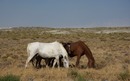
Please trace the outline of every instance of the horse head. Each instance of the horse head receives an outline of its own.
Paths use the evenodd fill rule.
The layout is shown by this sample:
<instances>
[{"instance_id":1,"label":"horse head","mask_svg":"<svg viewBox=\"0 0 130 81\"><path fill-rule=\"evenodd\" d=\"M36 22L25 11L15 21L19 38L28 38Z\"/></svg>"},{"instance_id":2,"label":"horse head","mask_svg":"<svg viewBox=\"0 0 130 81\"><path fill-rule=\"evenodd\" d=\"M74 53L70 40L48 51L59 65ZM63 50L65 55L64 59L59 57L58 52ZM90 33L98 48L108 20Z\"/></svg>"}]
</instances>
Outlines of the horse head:
<instances>
[{"instance_id":1,"label":"horse head","mask_svg":"<svg viewBox=\"0 0 130 81\"><path fill-rule=\"evenodd\" d=\"M70 44L72 43L62 43L63 46L66 50L69 55L71 54L71 53L70 46L71 48Z\"/></svg>"}]
</instances>

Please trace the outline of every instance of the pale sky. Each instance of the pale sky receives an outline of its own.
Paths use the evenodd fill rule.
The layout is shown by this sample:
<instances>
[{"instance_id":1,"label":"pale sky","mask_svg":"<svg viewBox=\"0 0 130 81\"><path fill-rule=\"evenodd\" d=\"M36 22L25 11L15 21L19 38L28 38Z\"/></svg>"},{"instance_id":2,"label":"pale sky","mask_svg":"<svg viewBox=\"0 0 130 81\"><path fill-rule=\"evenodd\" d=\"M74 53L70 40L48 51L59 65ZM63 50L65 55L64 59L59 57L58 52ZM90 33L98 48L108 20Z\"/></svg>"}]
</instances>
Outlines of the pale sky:
<instances>
[{"instance_id":1,"label":"pale sky","mask_svg":"<svg viewBox=\"0 0 130 81\"><path fill-rule=\"evenodd\" d=\"M0 27L32 27L30 26L36 27L40 26L41 27L104 27L123 26L130 26L130 0L0 0Z\"/></svg>"}]
</instances>

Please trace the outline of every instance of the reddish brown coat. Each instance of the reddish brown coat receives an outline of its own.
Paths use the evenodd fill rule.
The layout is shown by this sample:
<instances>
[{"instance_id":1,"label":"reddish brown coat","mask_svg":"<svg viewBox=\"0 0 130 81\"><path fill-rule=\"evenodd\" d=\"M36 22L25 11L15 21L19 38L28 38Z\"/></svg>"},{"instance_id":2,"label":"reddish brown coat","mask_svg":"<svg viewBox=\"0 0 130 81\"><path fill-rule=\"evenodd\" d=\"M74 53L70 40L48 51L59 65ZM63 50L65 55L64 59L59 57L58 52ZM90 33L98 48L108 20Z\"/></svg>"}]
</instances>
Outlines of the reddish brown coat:
<instances>
[{"instance_id":1,"label":"reddish brown coat","mask_svg":"<svg viewBox=\"0 0 130 81\"><path fill-rule=\"evenodd\" d=\"M88 47L85 43L81 41L76 41L78 42L67 43L63 43L63 45L68 53L69 56L72 57L77 56L76 66L78 67L79 65L79 61L82 55L86 55L88 59L88 64L86 65L90 68L94 68L95 66L95 60L92 54L92 53Z\"/></svg>"}]
</instances>

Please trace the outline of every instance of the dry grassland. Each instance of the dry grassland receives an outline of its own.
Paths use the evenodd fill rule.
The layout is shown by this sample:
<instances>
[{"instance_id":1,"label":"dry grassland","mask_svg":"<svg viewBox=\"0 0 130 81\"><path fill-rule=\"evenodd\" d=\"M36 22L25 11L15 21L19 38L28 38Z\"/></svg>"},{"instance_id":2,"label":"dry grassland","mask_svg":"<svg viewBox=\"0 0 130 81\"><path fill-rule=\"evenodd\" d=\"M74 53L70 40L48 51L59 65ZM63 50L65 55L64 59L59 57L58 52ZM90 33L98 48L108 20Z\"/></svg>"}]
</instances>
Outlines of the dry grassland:
<instances>
[{"instance_id":1,"label":"dry grassland","mask_svg":"<svg viewBox=\"0 0 130 81\"><path fill-rule=\"evenodd\" d=\"M9 74L20 76L21 81L130 81L130 32L130 28L78 28L66 28L62 29L58 28L57 29L53 28L14 28L10 29L0 29L0 76L3 76ZM96 68L94 69L89 69L84 67L87 67L87 58L84 56L81 58L80 63L81 68L68 68L70 69L63 68L57 69L59 68L47 68L35 69L30 62L27 69L24 68L25 62L27 58L26 49L28 43L37 41L42 42L51 42L56 41L63 42L76 41L81 40L85 42L91 50L95 59L96 63ZM75 58L70 59L70 64L75 64L76 60L76 56ZM42 62L44 65L44 60Z\"/></svg>"}]
</instances>

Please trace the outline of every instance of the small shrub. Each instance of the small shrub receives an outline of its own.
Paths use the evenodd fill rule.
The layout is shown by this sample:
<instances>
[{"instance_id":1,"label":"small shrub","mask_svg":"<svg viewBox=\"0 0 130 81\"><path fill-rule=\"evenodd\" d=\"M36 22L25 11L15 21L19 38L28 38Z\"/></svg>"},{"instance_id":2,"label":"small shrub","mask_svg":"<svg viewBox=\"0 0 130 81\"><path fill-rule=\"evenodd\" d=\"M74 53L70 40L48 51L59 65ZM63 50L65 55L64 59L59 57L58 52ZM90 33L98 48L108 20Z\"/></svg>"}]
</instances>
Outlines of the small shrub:
<instances>
[{"instance_id":1,"label":"small shrub","mask_svg":"<svg viewBox=\"0 0 130 81\"><path fill-rule=\"evenodd\" d=\"M69 76L73 77L71 78L76 78L78 76L78 72L76 70L72 70L69 72Z\"/></svg>"},{"instance_id":2,"label":"small shrub","mask_svg":"<svg viewBox=\"0 0 130 81\"><path fill-rule=\"evenodd\" d=\"M129 58L125 58L124 62L125 60L125 63L130 64L130 59Z\"/></svg>"},{"instance_id":3,"label":"small shrub","mask_svg":"<svg viewBox=\"0 0 130 81\"><path fill-rule=\"evenodd\" d=\"M124 80L122 81L130 80L130 75L129 71L123 71L125 72L121 72L119 75L119 79Z\"/></svg>"},{"instance_id":4,"label":"small shrub","mask_svg":"<svg viewBox=\"0 0 130 81\"><path fill-rule=\"evenodd\" d=\"M0 81L20 81L20 77L19 76L11 75L13 74L9 74L5 76L0 76Z\"/></svg>"},{"instance_id":5,"label":"small shrub","mask_svg":"<svg viewBox=\"0 0 130 81\"><path fill-rule=\"evenodd\" d=\"M79 74L78 75L75 81L87 81L84 77Z\"/></svg>"},{"instance_id":6,"label":"small shrub","mask_svg":"<svg viewBox=\"0 0 130 81\"><path fill-rule=\"evenodd\" d=\"M74 80L75 81L86 81L84 77L79 74L76 70L71 70L69 74L69 76L71 76Z\"/></svg>"}]
</instances>

